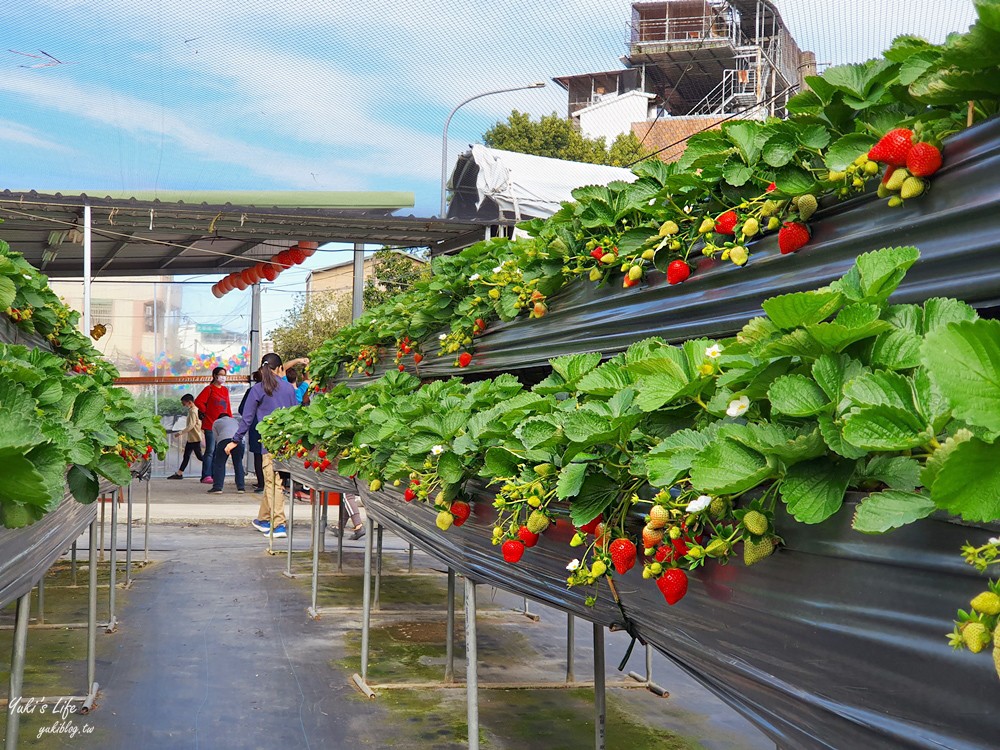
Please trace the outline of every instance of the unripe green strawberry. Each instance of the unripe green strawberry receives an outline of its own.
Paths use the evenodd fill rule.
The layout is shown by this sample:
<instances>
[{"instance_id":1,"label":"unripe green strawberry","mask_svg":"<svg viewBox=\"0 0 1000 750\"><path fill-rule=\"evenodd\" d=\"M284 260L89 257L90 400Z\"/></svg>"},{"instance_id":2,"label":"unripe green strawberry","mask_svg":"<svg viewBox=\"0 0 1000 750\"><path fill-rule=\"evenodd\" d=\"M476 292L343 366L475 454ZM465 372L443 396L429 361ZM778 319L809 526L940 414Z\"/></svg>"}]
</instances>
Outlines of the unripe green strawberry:
<instances>
[{"instance_id":1,"label":"unripe green strawberry","mask_svg":"<svg viewBox=\"0 0 1000 750\"><path fill-rule=\"evenodd\" d=\"M713 498L708 510L710 518L717 521L724 515L728 507L726 501L719 497Z\"/></svg>"},{"instance_id":2,"label":"unripe green strawberry","mask_svg":"<svg viewBox=\"0 0 1000 750\"><path fill-rule=\"evenodd\" d=\"M910 177L905 179L900 189L900 197L904 199L914 198L920 196L924 191L926 186L924 180L918 177Z\"/></svg>"},{"instance_id":3,"label":"unripe green strawberry","mask_svg":"<svg viewBox=\"0 0 1000 750\"><path fill-rule=\"evenodd\" d=\"M768 521L765 515L758 511L754 510L750 510L743 516L743 525L750 533L759 536L765 534L768 529Z\"/></svg>"},{"instance_id":4,"label":"unripe green strawberry","mask_svg":"<svg viewBox=\"0 0 1000 750\"><path fill-rule=\"evenodd\" d=\"M774 550L774 544L770 538L764 538L758 541L748 540L744 542L743 553L743 560L745 565L749 566L761 561L772 554Z\"/></svg>"},{"instance_id":5,"label":"unripe green strawberry","mask_svg":"<svg viewBox=\"0 0 1000 750\"><path fill-rule=\"evenodd\" d=\"M596 282L600 281L603 275L599 269L595 268L589 272L589 278L592 282Z\"/></svg>"},{"instance_id":6,"label":"unripe green strawberry","mask_svg":"<svg viewBox=\"0 0 1000 750\"><path fill-rule=\"evenodd\" d=\"M891 191L899 191L902 187L906 179L910 177L910 173L904 168L897 168L885 182L885 187Z\"/></svg>"},{"instance_id":7,"label":"unripe green strawberry","mask_svg":"<svg viewBox=\"0 0 1000 750\"><path fill-rule=\"evenodd\" d=\"M447 530L452 526L454 519L450 511L440 511L436 517L436 526L443 531Z\"/></svg>"},{"instance_id":8,"label":"unripe green strawberry","mask_svg":"<svg viewBox=\"0 0 1000 750\"><path fill-rule=\"evenodd\" d=\"M617 258L615 254L611 253L607 253L601 257L600 262L605 265L609 265L615 262Z\"/></svg>"},{"instance_id":9,"label":"unripe green strawberry","mask_svg":"<svg viewBox=\"0 0 1000 750\"><path fill-rule=\"evenodd\" d=\"M669 249L672 251L677 251L681 249L681 243L677 240L673 240L669 245Z\"/></svg>"},{"instance_id":10,"label":"unripe green strawberry","mask_svg":"<svg viewBox=\"0 0 1000 750\"><path fill-rule=\"evenodd\" d=\"M370 491L374 492L380 490L382 486L382 482L377 479L373 479L370 484Z\"/></svg>"},{"instance_id":11,"label":"unripe green strawberry","mask_svg":"<svg viewBox=\"0 0 1000 750\"><path fill-rule=\"evenodd\" d=\"M846 173L842 171L837 171L831 170L828 175L827 180L833 182L837 182L841 181L846 178Z\"/></svg>"},{"instance_id":12,"label":"unripe green strawberry","mask_svg":"<svg viewBox=\"0 0 1000 750\"><path fill-rule=\"evenodd\" d=\"M898 196L894 196L887 202L890 208L900 207L903 203L903 199Z\"/></svg>"},{"instance_id":13,"label":"unripe green strawberry","mask_svg":"<svg viewBox=\"0 0 1000 750\"><path fill-rule=\"evenodd\" d=\"M715 220L711 218L705 218L699 227L698 232L701 234L705 234L714 230L715 226Z\"/></svg>"},{"instance_id":14,"label":"unripe green strawberry","mask_svg":"<svg viewBox=\"0 0 1000 750\"><path fill-rule=\"evenodd\" d=\"M747 249L742 246L735 246L729 250L729 259L735 264L739 266L745 265L748 260L749 255Z\"/></svg>"},{"instance_id":15,"label":"unripe green strawberry","mask_svg":"<svg viewBox=\"0 0 1000 750\"><path fill-rule=\"evenodd\" d=\"M1000 647L995 647L993 650L993 660L996 672L999 678L1000 676ZM1000 627L998 627L996 631L1000 632Z\"/></svg>"},{"instance_id":16,"label":"unripe green strawberry","mask_svg":"<svg viewBox=\"0 0 1000 750\"><path fill-rule=\"evenodd\" d=\"M596 577L604 575L607 571L607 566L603 561L599 560L595 560L591 566L591 574Z\"/></svg>"},{"instance_id":17,"label":"unripe green strawberry","mask_svg":"<svg viewBox=\"0 0 1000 750\"><path fill-rule=\"evenodd\" d=\"M628 274L630 270L631 266L628 262L626 262L621 265L620 271L624 274Z\"/></svg>"},{"instance_id":18,"label":"unripe green strawberry","mask_svg":"<svg viewBox=\"0 0 1000 750\"><path fill-rule=\"evenodd\" d=\"M541 533L547 529L550 524L550 520L548 518L543 512L536 510L531 513L526 523L527 529L533 533Z\"/></svg>"},{"instance_id":19,"label":"unripe green strawberry","mask_svg":"<svg viewBox=\"0 0 1000 750\"><path fill-rule=\"evenodd\" d=\"M778 228L781 224L780 220L776 217L771 217L768 222L767 229L770 230L774 230Z\"/></svg>"},{"instance_id":20,"label":"unripe green strawberry","mask_svg":"<svg viewBox=\"0 0 1000 750\"><path fill-rule=\"evenodd\" d=\"M539 476L547 476L552 474L556 472L556 467L550 463L540 463L542 464L535 465L534 468L535 473Z\"/></svg>"},{"instance_id":21,"label":"unripe green strawberry","mask_svg":"<svg viewBox=\"0 0 1000 750\"><path fill-rule=\"evenodd\" d=\"M879 167L877 163L869 160L865 162L863 166L863 170L865 174L869 176L873 176L878 173Z\"/></svg>"},{"instance_id":22,"label":"unripe green strawberry","mask_svg":"<svg viewBox=\"0 0 1000 750\"><path fill-rule=\"evenodd\" d=\"M976 653L982 651L990 640L990 633L984 623L973 621L966 624L962 631L963 640L966 646L971 652Z\"/></svg>"},{"instance_id":23,"label":"unripe green strawberry","mask_svg":"<svg viewBox=\"0 0 1000 750\"><path fill-rule=\"evenodd\" d=\"M768 217L775 215L779 211L781 206L780 202L773 200L766 200L761 209L761 216Z\"/></svg>"},{"instance_id":24,"label":"unripe green strawberry","mask_svg":"<svg viewBox=\"0 0 1000 750\"><path fill-rule=\"evenodd\" d=\"M657 235L663 237L671 236L679 231L678 225L673 220L668 220L662 224Z\"/></svg>"},{"instance_id":25,"label":"unripe green strawberry","mask_svg":"<svg viewBox=\"0 0 1000 750\"><path fill-rule=\"evenodd\" d=\"M811 194L805 194L798 197L797 206L800 217L804 222L808 220L818 208L818 203L816 198Z\"/></svg>"},{"instance_id":26,"label":"unripe green strawberry","mask_svg":"<svg viewBox=\"0 0 1000 750\"><path fill-rule=\"evenodd\" d=\"M759 233L759 224L758 220L754 218L749 218L744 224L742 228L742 233L744 237L752 237Z\"/></svg>"},{"instance_id":27,"label":"unripe green strawberry","mask_svg":"<svg viewBox=\"0 0 1000 750\"><path fill-rule=\"evenodd\" d=\"M22 528L34 522L35 518L28 507L17 503L8 501L0 504L0 520L5 528L12 529Z\"/></svg>"},{"instance_id":28,"label":"unripe green strawberry","mask_svg":"<svg viewBox=\"0 0 1000 750\"><path fill-rule=\"evenodd\" d=\"M885 184L879 183L877 190L877 197L882 198L887 197L893 193L887 188Z\"/></svg>"},{"instance_id":29,"label":"unripe green strawberry","mask_svg":"<svg viewBox=\"0 0 1000 750\"><path fill-rule=\"evenodd\" d=\"M996 615L1000 614L1000 597L995 593L988 591L978 595L971 600L971 605L974 610L981 613L989 615Z\"/></svg>"},{"instance_id":30,"label":"unripe green strawberry","mask_svg":"<svg viewBox=\"0 0 1000 750\"><path fill-rule=\"evenodd\" d=\"M628 272L628 278L633 281L637 281L641 279L643 274L642 268L639 266L632 266Z\"/></svg>"},{"instance_id":31,"label":"unripe green strawberry","mask_svg":"<svg viewBox=\"0 0 1000 750\"><path fill-rule=\"evenodd\" d=\"M663 570L663 565L659 562L653 562L647 567L652 575L659 575Z\"/></svg>"},{"instance_id":32,"label":"unripe green strawberry","mask_svg":"<svg viewBox=\"0 0 1000 750\"><path fill-rule=\"evenodd\" d=\"M721 557L727 555L730 550L729 544L723 539L719 538L715 538L706 546L705 551L709 557Z\"/></svg>"},{"instance_id":33,"label":"unripe green strawberry","mask_svg":"<svg viewBox=\"0 0 1000 750\"><path fill-rule=\"evenodd\" d=\"M652 249L648 249L642 253L642 259L649 261L653 261L655 257L655 253L656 251Z\"/></svg>"}]
</instances>

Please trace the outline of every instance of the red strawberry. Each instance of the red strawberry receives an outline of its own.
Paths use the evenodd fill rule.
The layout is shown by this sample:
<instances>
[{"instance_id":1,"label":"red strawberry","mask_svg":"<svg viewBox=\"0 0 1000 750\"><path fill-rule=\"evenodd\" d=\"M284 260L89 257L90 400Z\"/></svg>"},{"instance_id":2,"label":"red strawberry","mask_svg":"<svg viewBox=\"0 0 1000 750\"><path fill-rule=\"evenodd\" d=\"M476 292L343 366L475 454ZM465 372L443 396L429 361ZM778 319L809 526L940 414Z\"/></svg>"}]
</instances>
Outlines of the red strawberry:
<instances>
[{"instance_id":1,"label":"red strawberry","mask_svg":"<svg viewBox=\"0 0 1000 750\"><path fill-rule=\"evenodd\" d=\"M609 552L615 568L619 575L623 575L634 566L637 554L635 545L629 540L620 538L613 541L609 547Z\"/></svg>"},{"instance_id":2,"label":"red strawberry","mask_svg":"<svg viewBox=\"0 0 1000 750\"><path fill-rule=\"evenodd\" d=\"M416 494L411 488L407 488L404 492L404 501L409 502L416 498Z\"/></svg>"},{"instance_id":3,"label":"red strawberry","mask_svg":"<svg viewBox=\"0 0 1000 750\"><path fill-rule=\"evenodd\" d=\"M677 557L682 557L688 554L688 548L685 540L680 538L671 540L671 543L673 547Z\"/></svg>"},{"instance_id":4,"label":"red strawberry","mask_svg":"<svg viewBox=\"0 0 1000 750\"><path fill-rule=\"evenodd\" d=\"M886 185L897 167L889 165L891 166L887 166L886 170L881 180L881 185Z\"/></svg>"},{"instance_id":5,"label":"red strawberry","mask_svg":"<svg viewBox=\"0 0 1000 750\"><path fill-rule=\"evenodd\" d=\"M664 533L662 529L655 529L648 525L643 528L642 535L642 540L644 548L651 548L655 547L661 543L664 537Z\"/></svg>"},{"instance_id":6,"label":"red strawberry","mask_svg":"<svg viewBox=\"0 0 1000 750\"><path fill-rule=\"evenodd\" d=\"M733 210L728 210L717 218L715 224L715 231L721 234L729 235L733 235L735 227L738 221L738 214Z\"/></svg>"},{"instance_id":7,"label":"red strawberry","mask_svg":"<svg viewBox=\"0 0 1000 750\"><path fill-rule=\"evenodd\" d=\"M809 231L806 225L798 222L785 222L779 231L778 236L778 242L781 254L786 254L793 253L797 251L809 242L810 236Z\"/></svg>"},{"instance_id":8,"label":"red strawberry","mask_svg":"<svg viewBox=\"0 0 1000 750\"><path fill-rule=\"evenodd\" d=\"M520 540L509 539L502 544L501 549L504 560L509 563L516 563L521 559L526 545Z\"/></svg>"},{"instance_id":9,"label":"red strawberry","mask_svg":"<svg viewBox=\"0 0 1000 750\"><path fill-rule=\"evenodd\" d=\"M912 148L912 131L904 128L899 128L890 131L877 143L869 151L868 158L874 161L899 167L906 166L908 154Z\"/></svg>"},{"instance_id":10,"label":"red strawberry","mask_svg":"<svg viewBox=\"0 0 1000 750\"><path fill-rule=\"evenodd\" d=\"M776 190L776 186L775 182L770 182L766 189L766 192L771 192L775 190Z\"/></svg>"},{"instance_id":11,"label":"red strawberry","mask_svg":"<svg viewBox=\"0 0 1000 750\"><path fill-rule=\"evenodd\" d=\"M462 352L458 358L458 366L462 368L467 367L470 363L472 359L472 354L468 352Z\"/></svg>"},{"instance_id":12,"label":"red strawberry","mask_svg":"<svg viewBox=\"0 0 1000 750\"><path fill-rule=\"evenodd\" d=\"M690 275L691 270L689 265L685 261L677 259L673 261L668 265L667 274L668 283L672 285L682 282L687 279Z\"/></svg>"},{"instance_id":13,"label":"red strawberry","mask_svg":"<svg viewBox=\"0 0 1000 750\"><path fill-rule=\"evenodd\" d=\"M518 531L518 537L523 543L525 547L529 548L535 546L539 538L539 534L533 532L528 529L527 526L522 525Z\"/></svg>"},{"instance_id":14,"label":"red strawberry","mask_svg":"<svg viewBox=\"0 0 1000 750\"><path fill-rule=\"evenodd\" d=\"M629 276L625 276L623 283L623 288L630 288L638 284L639 282L630 278Z\"/></svg>"},{"instance_id":15,"label":"red strawberry","mask_svg":"<svg viewBox=\"0 0 1000 750\"><path fill-rule=\"evenodd\" d=\"M325 471L331 464L330 460L328 459L323 459L322 463L320 465L321 471Z\"/></svg>"},{"instance_id":16,"label":"red strawberry","mask_svg":"<svg viewBox=\"0 0 1000 750\"><path fill-rule=\"evenodd\" d=\"M325 450L321 449L317 451L317 454L319 458L323 459L327 457L327 453Z\"/></svg>"},{"instance_id":17,"label":"red strawberry","mask_svg":"<svg viewBox=\"0 0 1000 750\"><path fill-rule=\"evenodd\" d=\"M942 166L942 157L939 149L930 143L917 143L912 148L906 158L906 167L912 175L919 177L928 177L937 171Z\"/></svg>"},{"instance_id":18,"label":"red strawberry","mask_svg":"<svg viewBox=\"0 0 1000 750\"><path fill-rule=\"evenodd\" d=\"M687 594L688 582L688 578L685 572L677 568L671 568L664 573L657 581L657 585L669 605L674 605Z\"/></svg>"},{"instance_id":19,"label":"red strawberry","mask_svg":"<svg viewBox=\"0 0 1000 750\"><path fill-rule=\"evenodd\" d=\"M471 510L470 506L467 502L456 500L451 504L450 511L454 517L454 525L457 527L463 525L470 515Z\"/></svg>"},{"instance_id":20,"label":"red strawberry","mask_svg":"<svg viewBox=\"0 0 1000 750\"><path fill-rule=\"evenodd\" d=\"M419 364L422 360L423 359L423 355L419 353L415 353L413 356L415 364Z\"/></svg>"},{"instance_id":21,"label":"red strawberry","mask_svg":"<svg viewBox=\"0 0 1000 750\"><path fill-rule=\"evenodd\" d=\"M304 468L309 469L312 465L312 461L308 460L305 460L303 464Z\"/></svg>"},{"instance_id":22,"label":"red strawberry","mask_svg":"<svg viewBox=\"0 0 1000 750\"><path fill-rule=\"evenodd\" d=\"M602 247L598 246L593 249L590 253L591 257L596 258L594 259L599 260L604 256L604 251Z\"/></svg>"},{"instance_id":23,"label":"red strawberry","mask_svg":"<svg viewBox=\"0 0 1000 750\"><path fill-rule=\"evenodd\" d=\"M486 326L486 321L481 318L477 318L475 321L475 325L477 329L481 332L485 330Z\"/></svg>"},{"instance_id":24,"label":"red strawberry","mask_svg":"<svg viewBox=\"0 0 1000 750\"><path fill-rule=\"evenodd\" d=\"M597 526L603 521L603 514L599 514L594 519L580 527L580 531L581 531L587 534L595 534Z\"/></svg>"},{"instance_id":25,"label":"red strawberry","mask_svg":"<svg viewBox=\"0 0 1000 750\"><path fill-rule=\"evenodd\" d=\"M656 551L654 558L656 561L662 563L671 561L674 556L674 548L670 545L664 545L659 547Z\"/></svg>"},{"instance_id":26,"label":"red strawberry","mask_svg":"<svg viewBox=\"0 0 1000 750\"><path fill-rule=\"evenodd\" d=\"M405 371L405 366L401 364L399 365L398 366L398 371L403 372Z\"/></svg>"}]
</instances>

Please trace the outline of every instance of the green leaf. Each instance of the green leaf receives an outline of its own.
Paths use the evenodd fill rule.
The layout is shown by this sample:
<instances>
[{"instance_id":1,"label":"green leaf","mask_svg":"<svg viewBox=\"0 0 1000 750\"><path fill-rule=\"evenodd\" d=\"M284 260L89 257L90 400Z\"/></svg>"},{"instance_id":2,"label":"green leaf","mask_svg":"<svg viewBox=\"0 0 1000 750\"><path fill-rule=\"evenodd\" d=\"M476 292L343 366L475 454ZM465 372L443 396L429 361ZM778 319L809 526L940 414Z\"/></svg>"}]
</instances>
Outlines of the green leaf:
<instances>
[{"instance_id":1,"label":"green leaf","mask_svg":"<svg viewBox=\"0 0 1000 750\"><path fill-rule=\"evenodd\" d=\"M896 247L882 249L862 254L856 260L855 265L844 278L833 283L830 287L841 290L849 297L856 299L851 293L851 289L860 291L862 301L880 303L885 301L896 289L908 270L919 257L919 251L913 247Z\"/></svg>"},{"instance_id":2,"label":"green leaf","mask_svg":"<svg viewBox=\"0 0 1000 750\"><path fill-rule=\"evenodd\" d=\"M573 523L577 527L585 525L595 518L617 499L620 489L617 482L603 473L595 473L587 476L584 480L580 491L570 505L570 516Z\"/></svg>"},{"instance_id":3,"label":"green leaf","mask_svg":"<svg viewBox=\"0 0 1000 750\"><path fill-rule=\"evenodd\" d=\"M722 132L739 150L745 164L752 165L758 161L760 153L760 148L756 141L756 136L761 126L754 122L737 120L724 123L722 127Z\"/></svg>"},{"instance_id":4,"label":"green leaf","mask_svg":"<svg viewBox=\"0 0 1000 750\"><path fill-rule=\"evenodd\" d=\"M862 372L862 367L861 363L844 354L835 355L826 353L815 361L812 368L812 373L814 378L830 400L836 403L841 400L843 386L845 382L854 378Z\"/></svg>"},{"instance_id":5,"label":"green leaf","mask_svg":"<svg viewBox=\"0 0 1000 750\"><path fill-rule=\"evenodd\" d=\"M819 429L827 446L835 453L846 458L855 459L867 455L868 451L848 443L844 438L841 424L837 423L832 417L821 414L818 418Z\"/></svg>"},{"instance_id":6,"label":"green leaf","mask_svg":"<svg viewBox=\"0 0 1000 750\"><path fill-rule=\"evenodd\" d=\"M929 442L931 436L926 430L926 425L911 411L889 406L876 406L854 410L844 417L843 438L855 446L872 451L898 451L919 447Z\"/></svg>"},{"instance_id":7,"label":"green leaf","mask_svg":"<svg viewBox=\"0 0 1000 750\"><path fill-rule=\"evenodd\" d=\"M649 240L658 236L656 229L642 227L631 229L622 234L618 239L617 246L620 254L630 254L637 251L646 244Z\"/></svg>"},{"instance_id":8,"label":"green leaf","mask_svg":"<svg viewBox=\"0 0 1000 750\"><path fill-rule=\"evenodd\" d=\"M892 489L910 491L919 485L921 468L920 463L914 458L899 456L877 455L870 459L862 474L862 481L877 481Z\"/></svg>"},{"instance_id":9,"label":"green leaf","mask_svg":"<svg viewBox=\"0 0 1000 750\"><path fill-rule=\"evenodd\" d=\"M793 134L782 132L777 132L768 139L762 150L762 159L769 165L776 168L785 166L792 160L799 146Z\"/></svg>"},{"instance_id":10,"label":"green leaf","mask_svg":"<svg viewBox=\"0 0 1000 750\"><path fill-rule=\"evenodd\" d=\"M824 410L830 401L822 390L815 382L803 375L793 374L780 377L773 382L768 392L768 397L775 411L791 416L802 417L815 415Z\"/></svg>"},{"instance_id":11,"label":"green leaf","mask_svg":"<svg viewBox=\"0 0 1000 750\"><path fill-rule=\"evenodd\" d=\"M927 333L952 322L974 321L979 318L978 313L970 306L963 302L949 298L932 298L925 301L923 308L923 322L922 331Z\"/></svg>"},{"instance_id":12,"label":"green leaf","mask_svg":"<svg viewBox=\"0 0 1000 750\"><path fill-rule=\"evenodd\" d=\"M610 396L633 383L633 379L619 358L607 362L583 376L577 384L577 390L582 393L601 396Z\"/></svg>"},{"instance_id":13,"label":"green leaf","mask_svg":"<svg viewBox=\"0 0 1000 750\"><path fill-rule=\"evenodd\" d=\"M464 477L464 469L461 461L455 453L448 451L441 454L437 467L437 472L440 477L445 483L452 484L460 482Z\"/></svg>"},{"instance_id":14,"label":"green leaf","mask_svg":"<svg viewBox=\"0 0 1000 750\"><path fill-rule=\"evenodd\" d=\"M833 462L826 458L798 463L789 469L780 487L780 492L790 514L798 521L809 524L820 523L834 514L841 507L848 484L854 472L855 464L849 461Z\"/></svg>"},{"instance_id":15,"label":"green leaf","mask_svg":"<svg viewBox=\"0 0 1000 750\"><path fill-rule=\"evenodd\" d=\"M961 444L975 439L973 433L967 429L957 429L954 434L945 440L931 455L927 460L920 477L921 484L926 488L931 490L933 496L933 486L940 471L953 451Z\"/></svg>"},{"instance_id":16,"label":"green leaf","mask_svg":"<svg viewBox=\"0 0 1000 750\"><path fill-rule=\"evenodd\" d=\"M103 476L117 486L122 487L127 487L131 482L131 474L128 466L122 458L116 454L102 454L98 459L96 466L93 467L97 473Z\"/></svg>"},{"instance_id":17,"label":"green leaf","mask_svg":"<svg viewBox=\"0 0 1000 750\"><path fill-rule=\"evenodd\" d=\"M781 168L775 173L774 180L777 189L781 192L790 195L799 195L813 191L816 186L816 181L811 173L797 167L789 165Z\"/></svg>"},{"instance_id":18,"label":"green leaf","mask_svg":"<svg viewBox=\"0 0 1000 750\"><path fill-rule=\"evenodd\" d=\"M1000 432L1000 320L977 320L950 324L937 328L926 335L922 355L933 385L951 405L954 415L971 425L985 428L993 432Z\"/></svg>"},{"instance_id":19,"label":"green leaf","mask_svg":"<svg viewBox=\"0 0 1000 750\"><path fill-rule=\"evenodd\" d=\"M96 476L86 467L74 464L70 469L67 475L67 483L72 494L77 501L84 504L93 503L97 498L99 491L99 482Z\"/></svg>"},{"instance_id":20,"label":"green leaf","mask_svg":"<svg viewBox=\"0 0 1000 750\"><path fill-rule=\"evenodd\" d=\"M559 433L559 427L547 416L526 419L514 432L528 450L534 449L550 440Z\"/></svg>"},{"instance_id":21,"label":"green leaf","mask_svg":"<svg viewBox=\"0 0 1000 750\"><path fill-rule=\"evenodd\" d=\"M77 427L85 432L97 429L105 425L104 410L106 406L106 401L102 395L94 391L84 391L77 396L73 406L72 421Z\"/></svg>"},{"instance_id":22,"label":"green leaf","mask_svg":"<svg viewBox=\"0 0 1000 750\"><path fill-rule=\"evenodd\" d=\"M825 165L832 171L845 171L861 154L866 154L876 142L876 138L870 135L858 133L853 133L841 137L828 148L824 160Z\"/></svg>"},{"instance_id":23,"label":"green leaf","mask_svg":"<svg viewBox=\"0 0 1000 750\"><path fill-rule=\"evenodd\" d=\"M491 447L486 452L484 458L485 464L485 468L487 475L497 478L509 478L518 476L520 472L519 467L522 460L508 450L498 447Z\"/></svg>"},{"instance_id":24,"label":"green leaf","mask_svg":"<svg viewBox=\"0 0 1000 750\"><path fill-rule=\"evenodd\" d=\"M698 490L718 494L738 494L746 491L772 476L773 472L763 455L736 441L723 438L715 441L696 455L692 462L691 471L692 485Z\"/></svg>"},{"instance_id":25,"label":"green leaf","mask_svg":"<svg viewBox=\"0 0 1000 750\"><path fill-rule=\"evenodd\" d=\"M612 430L609 420L587 411L578 410L562 414L562 424L564 433L569 440L580 443L589 443Z\"/></svg>"},{"instance_id":26,"label":"green leaf","mask_svg":"<svg viewBox=\"0 0 1000 750\"><path fill-rule=\"evenodd\" d=\"M813 90L807 90L794 95L786 104L786 108L789 113L798 115L809 114L817 115L821 113L823 104L821 100Z\"/></svg>"},{"instance_id":27,"label":"green leaf","mask_svg":"<svg viewBox=\"0 0 1000 750\"><path fill-rule=\"evenodd\" d=\"M36 471L31 462L18 448L7 446L0 446L0 464L3 468L3 480L0 484L0 503L10 503L38 505L46 502L49 498L44 477Z\"/></svg>"},{"instance_id":28,"label":"green leaf","mask_svg":"<svg viewBox=\"0 0 1000 750\"><path fill-rule=\"evenodd\" d=\"M854 529L863 533L882 533L905 525L930 515L936 508L932 500L927 496L920 493L892 489L868 495L860 504L855 513L852 524Z\"/></svg>"},{"instance_id":29,"label":"green leaf","mask_svg":"<svg viewBox=\"0 0 1000 750\"><path fill-rule=\"evenodd\" d=\"M16 288L12 280L6 276L0 276L0 310L5 310L13 305L16 295Z\"/></svg>"},{"instance_id":30,"label":"green leaf","mask_svg":"<svg viewBox=\"0 0 1000 750\"><path fill-rule=\"evenodd\" d=\"M895 328L882 333L876 338L871 355L871 364L894 370L912 369L920 365L920 350L922 342L921 337L907 330Z\"/></svg>"},{"instance_id":31,"label":"green leaf","mask_svg":"<svg viewBox=\"0 0 1000 750\"><path fill-rule=\"evenodd\" d=\"M561 468L556 489L557 497L564 500L575 496L579 493L586 475L588 464L584 463L571 463Z\"/></svg>"},{"instance_id":32,"label":"green leaf","mask_svg":"<svg viewBox=\"0 0 1000 750\"><path fill-rule=\"evenodd\" d=\"M842 306L844 298L839 291L810 291L786 294L771 298L761 303L764 311L775 325L784 330L791 330L803 325L819 323L838 311Z\"/></svg>"},{"instance_id":33,"label":"green leaf","mask_svg":"<svg viewBox=\"0 0 1000 750\"><path fill-rule=\"evenodd\" d=\"M1000 520L1000 471L996 471L1000 463L1000 443L988 444L974 438L956 445L944 460L931 489L932 497L936 505L968 521L984 522Z\"/></svg>"},{"instance_id":34,"label":"green leaf","mask_svg":"<svg viewBox=\"0 0 1000 750\"><path fill-rule=\"evenodd\" d=\"M797 133L797 137L800 144L806 148L816 150L825 149L830 142L831 136L830 132L825 126L818 124L812 124L800 128Z\"/></svg>"},{"instance_id":35,"label":"green leaf","mask_svg":"<svg viewBox=\"0 0 1000 750\"><path fill-rule=\"evenodd\" d=\"M67 463L65 453L50 442L39 446L27 453L26 457L36 469L34 470L44 478L46 498L42 501L31 503L40 509L43 513L53 509L58 505L64 495Z\"/></svg>"},{"instance_id":36,"label":"green leaf","mask_svg":"<svg viewBox=\"0 0 1000 750\"><path fill-rule=\"evenodd\" d=\"M8 448L22 454L43 441L44 437L41 431L41 424L36 414L34 399L18 384L5 380L0 380L0 449Z\"/></svg>"},{"instance_id":37,"label":"green leaf","mask_svg":"<svg viewBox=\"0 0 1000 750\"><path fill-rule=\"evenodd\" d=\"M740 187L746 184L750 180L753 175L752 169L741 161L734 161L730 160L725 166L723 170L723 177L727 183L735 187Z\"/></svg>"},{"instance_id":38,"label":"green leaf","mask_svg":"<svg viewBox=\"0 0 1000 750\"><path fill-rule=\"evenodd\" d=\"M907 411L915 411L913 400L912 382L907 378L895 373L886 371L875 371L862 374L845 384L844 395L860 406L875 406L884 405Z\"/></svg>"},{"instance_id":39,"label":"green leaf","mask_svg":"<svg viewBox=\"0 0 1000 750\"><path fill-rule=\"evenodd\" d=\"M852 344L871 337L891 328L891 324L879 319L880 309L873 304L855 303L842 309L834 321L805 326L806 330L812 338L826 349L838 352Z\"/></svg>"}]
</instances>

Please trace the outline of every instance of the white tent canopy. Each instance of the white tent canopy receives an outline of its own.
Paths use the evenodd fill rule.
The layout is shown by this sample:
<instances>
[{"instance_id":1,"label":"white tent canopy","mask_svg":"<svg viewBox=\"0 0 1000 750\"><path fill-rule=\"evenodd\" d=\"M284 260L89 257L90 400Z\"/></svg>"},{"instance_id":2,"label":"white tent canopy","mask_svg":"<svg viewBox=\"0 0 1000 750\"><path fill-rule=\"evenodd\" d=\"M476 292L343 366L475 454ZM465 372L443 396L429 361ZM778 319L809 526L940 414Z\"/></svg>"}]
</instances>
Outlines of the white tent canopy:
<instances>
[{"instance_id":1,"label":"white tent canopy","mask_svg":"<svg viewBox=\"0 0 1000 750\"><path fill-rule=\"evenodd\" d=\"M568 161L489 148L477 144L459 157L449 183L454 195L449 205L448 218L487 219L506 217L516 220L550 216L558 210L562 202L573 200L571 191L585 185L605 185L616 180L630 182L638 178L630 169Z\"/></svg>"}]
</instances>

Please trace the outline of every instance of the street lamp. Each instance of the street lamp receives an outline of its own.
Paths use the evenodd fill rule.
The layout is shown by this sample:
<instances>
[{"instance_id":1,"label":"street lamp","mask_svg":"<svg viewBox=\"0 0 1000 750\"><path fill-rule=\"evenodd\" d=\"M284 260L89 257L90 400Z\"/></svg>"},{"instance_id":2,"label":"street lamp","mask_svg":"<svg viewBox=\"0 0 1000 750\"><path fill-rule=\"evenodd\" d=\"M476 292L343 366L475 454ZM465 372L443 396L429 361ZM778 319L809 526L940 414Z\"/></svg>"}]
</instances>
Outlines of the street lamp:
<instances>
[{"instance_id":1,"label":"street lamp","mask_svg":"<svg viewBox=\"0 0 1000 750\"><path fill-rule=\"evenodd\" d=\"M442 153L441 180L441 205L440 214L441 218L446 218L446 193L447 171L447 159L448 153L447 149L448 129L452 117L459 108L474 100L491 95L545 87L545 82L536 82L528 85L484 92L468 98L461 102L452 109L447 118L444 125Z\"/></svg>"}]
</instances>

